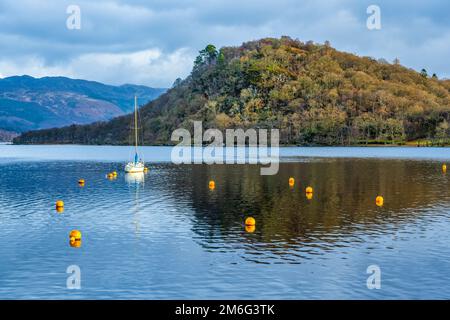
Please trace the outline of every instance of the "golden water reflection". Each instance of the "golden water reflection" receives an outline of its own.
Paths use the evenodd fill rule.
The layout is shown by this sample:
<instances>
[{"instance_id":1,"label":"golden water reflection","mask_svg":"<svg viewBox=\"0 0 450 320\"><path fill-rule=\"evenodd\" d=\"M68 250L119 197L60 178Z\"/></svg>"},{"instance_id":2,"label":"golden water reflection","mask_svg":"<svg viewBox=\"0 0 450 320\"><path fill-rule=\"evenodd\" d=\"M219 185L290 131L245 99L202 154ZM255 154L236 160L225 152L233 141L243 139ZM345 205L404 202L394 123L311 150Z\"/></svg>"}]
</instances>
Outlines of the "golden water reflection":
<instances>
[{"instance_id":1,"label":"golden water reflection","mask_svg":"<svg viewBox=\"0 0 450 320\"><path fill-rule=\"evenodd\" d=\"M435 219L447 213L446 209L437 213L429 208L449 207L450 201L449 177L442 174L441 163L420 161L356 159L316 159L318 160L293 163L281 163L278 175L272 176L261 176L258 165L201 165L185 166L173 176L175 187L171 186L171 192L177 197L190 201L195 212L193 226L194 231L198 233L204 245L216 242L225 241L229 242L246 240L273 247L279 242L288 247L323 241L331 243L346 239L347 235L367 235L388 232L393 232L404 225L419 219L435 214ZM257 229L250 232L244 229L243 221L250 213L258 222ZM207 186L210 179L215 181L215 192L211 193ZM375 200L379 195L383 195L383 205L379 206ZM290 187L286 182L291 177L295 179L295 187ZM315 193L305 194L306 186L311 186Z\"/></svg>"}]
</instances>

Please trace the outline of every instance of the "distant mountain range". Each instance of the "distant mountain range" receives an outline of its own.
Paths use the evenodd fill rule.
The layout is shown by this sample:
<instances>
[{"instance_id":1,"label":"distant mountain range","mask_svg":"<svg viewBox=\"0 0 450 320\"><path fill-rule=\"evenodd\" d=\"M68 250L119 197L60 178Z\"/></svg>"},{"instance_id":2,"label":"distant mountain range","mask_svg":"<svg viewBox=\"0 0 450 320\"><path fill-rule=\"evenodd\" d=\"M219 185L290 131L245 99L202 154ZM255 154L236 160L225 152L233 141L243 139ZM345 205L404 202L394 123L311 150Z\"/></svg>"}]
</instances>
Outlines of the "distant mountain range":
<instances>
[{"instance_id":1,"label":"distant mountain range","mask_svg":"<svg viewBox=\"0 0 450 320\"><path fill-rule=\"evenodd\" d=\"M154 88L138 85L125 84L120 86L106 85L98 82L74 79L63 77L50 77L36 78L25 76L16 76L0 79L0 141L9 141L15 136L25 131L65 126L73 124L86 124L98 121L105 121L132 111L134 102L134 95L139 96L139 104L145 104L159 96L167 90L163 88Z\"/></svg>"}]
</instances>

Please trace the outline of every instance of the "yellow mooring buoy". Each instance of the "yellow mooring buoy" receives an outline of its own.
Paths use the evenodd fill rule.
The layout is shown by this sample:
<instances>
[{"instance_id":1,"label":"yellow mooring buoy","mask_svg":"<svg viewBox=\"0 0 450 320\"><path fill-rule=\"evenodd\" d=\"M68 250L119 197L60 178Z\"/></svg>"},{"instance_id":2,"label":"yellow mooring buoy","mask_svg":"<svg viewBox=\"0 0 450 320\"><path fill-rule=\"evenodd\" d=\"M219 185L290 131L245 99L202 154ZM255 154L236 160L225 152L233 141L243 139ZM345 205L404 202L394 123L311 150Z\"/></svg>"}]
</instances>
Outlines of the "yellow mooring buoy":
<instances>
[{"instance_id":1,"label":"yellow mooring buoy","mask_svg":"<svg viewBox=\"0 0 450 320\"><path fill-rule=\"evenodd\" d=\"M78 230L72 230L69 235L70 241L74 241L81 240L81 232Z\"/></svg>"},{"instance_id":2,"label":"yellow mooring buoy","mask_svg":"<svg viewBox=\"0 0 450 320\"><path fill-rule=\"evenodd\" d=\"M444 165L443 163L442 168L443 173L446 173L447 171L447 167L445 163Z\"/></svg>"},{"instance_id":3,"label":"yellow mooring buoy","mask_svg":"<svg viewBox=\"0 0 450 320\"><path fill-rule=\"evenodd\" d=\"M56 200L56 208L63 208L64 206L64 202L62 200L58 200L57 202Z\"/></svg>"},{"instance_id":4,"label":"yellow mooring buoy","mask_svg":"<svg viewBox=\"0 0 450 320\"><path fill-rule=\"evenodd\" d=\"M117 175L118 175L116 171L113 171L112 173L113 177L117 177Z\"/></svg>"},{"instance_id":5,"label":"yellow mooring buoy","mask_svg":"<svg viewBox=\"0 0 450 320\"><path fill-rule=\"evenodd\" d=\"M309 194L313 193L313 188L309 186L308 186L305 191L306 191L307 194Z\"/></svg>"},{"instance_id":6,"label":"yellow mooring buoy","mask_svg":"<svg viewBox=\"0 0 450 320\"><path fill-rule=\"evenodd\" d=\"M79 179L78 182L79 186L82 187L85 185L85 180L83 179Z\"/></svg>"},{"instance_id":7,"label":"yellow mooring buoy","mask_svg":"<svg viewBox=\"0 0 450 320\"><path fill-rule=\"evenodd\" d=\"M81 232L78 230L72 230L69 235L70 242L69 240L69 242L71 247L73 247L77 248L81 247Z\"/></svg>"},{"instance_id":8,"label":"yellow mooring buoy","mask_svg":"<svg viewBox=\"0 0 450 320\"><path fill-rule=\"evenodd\" d=\"M295 179L292 177L290 177L288 181L290 187L293 187L295 184Z\"/></svg>"},{"instance_id":9,"label":"yellow mooring buoy","mask_svg":"<svg viewBox=\"0 0 450 320\"><path fill-rule=\"evenodd\" d=\"M382 207L384 204L384 198L381 196L377 196L376 199L376 205L380 207Z\"/></svg>"},{"instance_id":10,"label":"yellow mooring buoy","mask_svg":"<svg viewBox=\"0 0 450 320\"><path fill-rule=\"evenodd\" d=\"M209 180L209 188L210 190L214 190L215 188L215 183L212 179L210 182Z\"/></svg>"},{"instance_id":11,"label":"yellow mooring buoy","mask_svg":"<svg viewBox=\"0 0 450 320\"><path fill-rule=\"evenodd\" d=\"M256 220L252 217L247 217L245 221L245 225L248 226L255 226L256 224Z\"/></svg>"},{"instance_id":12,"label":"yellow mooring buoy","mask_svg":"<svg viewBox=\"0 0 450 320\"><path fill-rule=\"evenodd\" d=\"M108 179L110 180L114 179L114 175L112 173L108 173L107 176Z\"/></svg>"}]
</instances>

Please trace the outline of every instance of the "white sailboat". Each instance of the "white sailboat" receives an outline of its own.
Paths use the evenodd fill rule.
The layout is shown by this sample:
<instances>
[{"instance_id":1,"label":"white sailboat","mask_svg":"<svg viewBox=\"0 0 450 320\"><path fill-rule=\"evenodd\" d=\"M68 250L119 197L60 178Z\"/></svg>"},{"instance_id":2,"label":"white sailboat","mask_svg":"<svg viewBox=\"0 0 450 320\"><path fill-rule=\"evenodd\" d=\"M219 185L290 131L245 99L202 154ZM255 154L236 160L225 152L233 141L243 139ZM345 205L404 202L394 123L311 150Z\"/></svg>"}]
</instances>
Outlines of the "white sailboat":
<instances>
[{"instance_id":1,"label":"white sailboat","mask_svg":"<svg viewBox=\"0 0 450 320\"><path fill-rule=\"evenodd\" d=\"M143 173L145 170L145 166L144 162L140 157L138 153L138 116L137 111L138 113L137 102L137 98L135 95L135 100L134 121L134 132L135 144L134 146L135 150L134 161L127 163L125 167L125 172L128 173Z\"/></svg>"}]
</instances>

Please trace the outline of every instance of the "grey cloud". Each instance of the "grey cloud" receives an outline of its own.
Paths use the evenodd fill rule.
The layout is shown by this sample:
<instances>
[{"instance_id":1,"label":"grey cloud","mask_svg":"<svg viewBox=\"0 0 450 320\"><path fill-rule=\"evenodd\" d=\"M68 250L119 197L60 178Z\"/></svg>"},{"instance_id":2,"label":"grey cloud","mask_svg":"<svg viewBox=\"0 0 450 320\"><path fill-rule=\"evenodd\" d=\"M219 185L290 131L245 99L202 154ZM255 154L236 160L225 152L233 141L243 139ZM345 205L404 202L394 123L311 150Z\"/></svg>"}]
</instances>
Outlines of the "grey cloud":
<instances>
[{"instance_id":1,"label":"grey cloud","mask_svg":"<svg viewBox=\"0 0 450 320\"><path fill-rule=\"evenodd\" d=\"M423 1L355 0L307 0L303 1L285 0L172 0L98 1L82 0L22 1L2 0L0 7L0 66L11 65L0 72L3 76L15 71L28 73L24 61L39 61L42 71L62 72L81 78L94 76L95 80L113 82L129 82L138 81L150 85L170 85L176 73L182 77L187 75L196 52L210 42L219 47L225 45L238 45L242 42L268 36L288 35L302 40L329 41L338 49L391 60L397 56L407 66L417 69L425 68L442 76L450 76L450 67L446 60L450 53L449 35L450 31L450 3L436 0ZM366 8L372 4L380 5L382 12L382 31L369 31L366 27ZM66 9L69 4L79 4L82 14L82 30L69 30L65 27ZM127 64L127 56L147 50L157 50L162 54L157 60L138 60L145 65L138 67ZM80 65L80 60L88 64L104 54L115 54L123 59L114 59L110 68ZM114 80L114 73L121 75ZM180 58L180 51L186 56ZM173 66L171 72L168 60ZM143 74L151 70L153 74Z\"/></svg>"}]
</instances>

